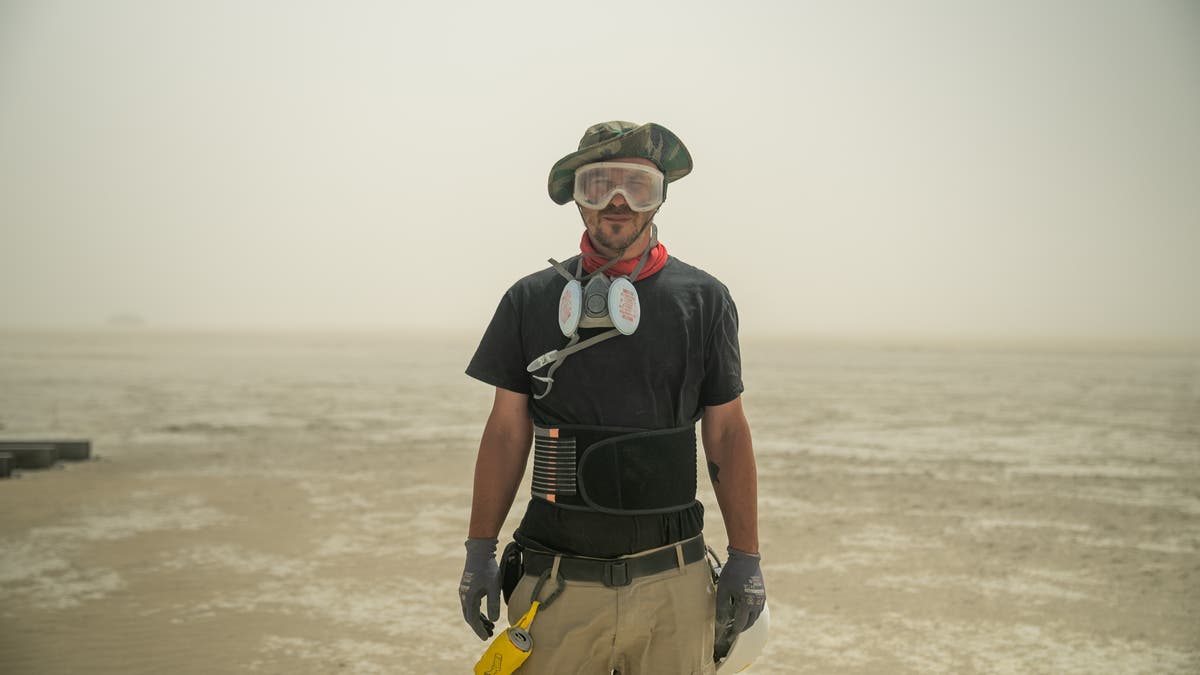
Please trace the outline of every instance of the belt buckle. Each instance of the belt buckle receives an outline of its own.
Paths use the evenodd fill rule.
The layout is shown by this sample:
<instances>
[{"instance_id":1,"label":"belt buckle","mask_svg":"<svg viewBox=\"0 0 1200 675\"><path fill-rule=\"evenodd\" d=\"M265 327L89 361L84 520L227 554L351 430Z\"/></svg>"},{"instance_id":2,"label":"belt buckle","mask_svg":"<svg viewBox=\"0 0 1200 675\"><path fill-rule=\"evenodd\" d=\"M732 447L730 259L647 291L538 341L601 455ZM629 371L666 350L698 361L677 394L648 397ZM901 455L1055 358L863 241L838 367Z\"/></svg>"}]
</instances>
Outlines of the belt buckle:
<instances>
[{"instance_id":1,"label":"belt buckle","mask_svg":"<svg viewBox=\"0 0 1200 675\"><path fill-rule=\"evenodd\" d=\"M613 562L606 563L604 569L603 582L605 586L612 587L628 586L630 582L627 565L624 561Z\"/></svg>"}]
</instances>

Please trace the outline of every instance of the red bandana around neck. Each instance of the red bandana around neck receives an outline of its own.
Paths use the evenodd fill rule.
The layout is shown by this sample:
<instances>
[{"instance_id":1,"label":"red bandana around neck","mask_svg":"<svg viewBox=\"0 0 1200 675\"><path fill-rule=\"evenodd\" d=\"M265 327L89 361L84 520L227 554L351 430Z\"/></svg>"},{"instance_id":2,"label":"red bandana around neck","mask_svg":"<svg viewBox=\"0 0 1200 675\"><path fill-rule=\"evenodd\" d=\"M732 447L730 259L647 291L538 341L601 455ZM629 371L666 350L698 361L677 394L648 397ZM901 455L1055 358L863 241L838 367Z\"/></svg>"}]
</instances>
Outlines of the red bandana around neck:
<instances>
[{"instance_id":1,"label":"red bandana around neck","mask_svg":"<svg viewBox=\"0 0 1200 675\"><path fill-rule=\"evenodd\" d=\"M649 277L662 269L668 258L667 248L659 241L651 251L643 268L634 282ZM598 269L606 263L607 259L596 250L585 231L581 239L580 248L584 255L583 266L585 273L591 273ZM618 262L604 272L605 276L614 277L627 275L632 273L637 265L641 256L636 257Z\"/></svg>"}]
</instances>

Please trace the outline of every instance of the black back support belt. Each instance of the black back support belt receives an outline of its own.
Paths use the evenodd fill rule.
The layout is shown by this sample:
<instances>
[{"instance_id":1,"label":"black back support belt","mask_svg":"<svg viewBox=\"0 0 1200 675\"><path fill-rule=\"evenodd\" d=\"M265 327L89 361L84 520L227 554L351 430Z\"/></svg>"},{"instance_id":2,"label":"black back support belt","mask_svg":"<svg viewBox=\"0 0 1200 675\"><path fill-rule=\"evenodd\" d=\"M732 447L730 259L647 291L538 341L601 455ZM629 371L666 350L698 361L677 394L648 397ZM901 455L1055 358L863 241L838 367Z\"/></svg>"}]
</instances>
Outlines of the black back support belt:
<instances>
[{"instance_id":1,"label":"black back support belt","mask_svg":"<svg viewBox=\"0 0 1200 675\"><path fill-rule=\"evenodd\" d=\"M559 574L568 581L598 582L610 587L628 586L634 579L678 568L680 556L676 549L682 549L683 564L687 565L705 559L705 549L703 538L698 536L680 544L642 555L613 559L602 559L562 556L559 567ZM523 554L525 575L539 576L547 570L552 569L555 555L526 549Z\"/></svg>"},{"instance_id":2,"label":"black back support belt","mask_svg":"<svg viewBox=\"0 0 1200 675\"><path fill-rule=\"evenodd\" d=\"M695 425L661 430L643 430L574 425L548 428L535 427L532 495L563 507L626 515L674 512L691 506L695 501L697 478Z\"/></svg>"}]
</instances>

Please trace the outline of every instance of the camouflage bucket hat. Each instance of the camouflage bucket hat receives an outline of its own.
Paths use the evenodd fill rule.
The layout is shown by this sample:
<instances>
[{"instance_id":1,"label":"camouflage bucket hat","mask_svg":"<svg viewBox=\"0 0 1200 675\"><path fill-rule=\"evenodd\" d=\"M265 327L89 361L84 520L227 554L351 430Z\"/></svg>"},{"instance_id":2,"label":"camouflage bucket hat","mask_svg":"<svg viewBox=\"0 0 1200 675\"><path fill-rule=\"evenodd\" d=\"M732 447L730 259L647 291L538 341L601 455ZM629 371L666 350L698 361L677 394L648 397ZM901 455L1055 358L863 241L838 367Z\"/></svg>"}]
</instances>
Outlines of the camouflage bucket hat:
<instances>
[{"instance_id":1,"label":"camouflage bucket hat","mask_svg":"<svg viewBox=\"0 0 1200 675\"><path fill-rule=\"evenodd\" d=\"M549 174L548 191L552 200L558 204L565 204L573 199L575 170L586 164L617 158L642 158L651 160L663 173L667 184L687 175L692 169L692 159L687 149L677 136L663 126L653 123L639 125L625 121L611 121L590 126L581 139L577 151L564 157L554 164Z\"/></svg>"}]
</instances>

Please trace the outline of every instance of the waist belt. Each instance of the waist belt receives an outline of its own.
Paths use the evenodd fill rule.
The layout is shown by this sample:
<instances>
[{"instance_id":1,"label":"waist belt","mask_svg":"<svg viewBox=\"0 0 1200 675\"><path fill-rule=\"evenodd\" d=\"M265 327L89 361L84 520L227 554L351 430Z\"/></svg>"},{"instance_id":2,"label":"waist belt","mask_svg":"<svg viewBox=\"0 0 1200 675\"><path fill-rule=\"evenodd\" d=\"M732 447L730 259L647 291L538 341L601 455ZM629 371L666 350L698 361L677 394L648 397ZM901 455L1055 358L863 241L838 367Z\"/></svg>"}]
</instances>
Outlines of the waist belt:
<instances>
[{"instance_id":1,"label":"waist belt","mask_svg":"<svg viewBox=\"0 0 1200 675\"><path fill-rule=\"evenodd\" d=\"M702 537L698 536L674 546L638 556L614 559L601 559L561 556L558 573L566 581L600 582L609 587L627 586L633 579L680 568L680 549L684 566L702 560L705 556L705 546ZM556 555L526 549L523 554L525 574L537 576L552 568Z\"/></svg>"},{"instance_id":2,"label":"waist belt","mask_svg":"<svg viewBox=\"0 0 1200 675\"><path fill-rule=\"evenodd\" d=\"M531 490L532 496L554 503L563 508L625 515L670 513L687 508L695 502L697 480L696 437L694 425L668 429L650 430L574 425L545 428L535 425L534 462Z\"/></svg>"}]
</instances>

